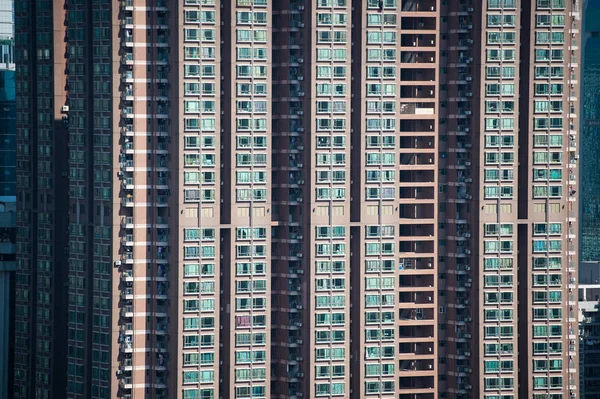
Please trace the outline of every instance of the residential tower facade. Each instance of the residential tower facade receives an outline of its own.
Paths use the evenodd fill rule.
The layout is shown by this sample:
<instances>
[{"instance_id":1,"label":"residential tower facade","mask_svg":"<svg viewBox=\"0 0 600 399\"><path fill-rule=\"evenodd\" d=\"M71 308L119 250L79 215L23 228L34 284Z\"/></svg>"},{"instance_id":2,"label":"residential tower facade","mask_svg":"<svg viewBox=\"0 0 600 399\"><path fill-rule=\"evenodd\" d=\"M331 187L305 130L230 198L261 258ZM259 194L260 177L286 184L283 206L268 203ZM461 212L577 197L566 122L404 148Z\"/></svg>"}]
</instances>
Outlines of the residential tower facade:
<instances>
[{"instance_id":1,"label":"residential tower facade","mask_svg":"<svg viewBox=\"0 0 600 399\"><path fill-rule=\"evenodd\" d=\"M413 399L460 397L559 399L577 391L577 368L571 368L570 282L577 209L570 191L576 191L576 114L577 88L578 4L564 1L483 1L472 4L446 4L436 0L289 0L126 0L96 2L23 1L17 7L17 143L19 208L15 397L170 398L200 399L229 398L371 397Z\"/></svg>"}]
</instances>

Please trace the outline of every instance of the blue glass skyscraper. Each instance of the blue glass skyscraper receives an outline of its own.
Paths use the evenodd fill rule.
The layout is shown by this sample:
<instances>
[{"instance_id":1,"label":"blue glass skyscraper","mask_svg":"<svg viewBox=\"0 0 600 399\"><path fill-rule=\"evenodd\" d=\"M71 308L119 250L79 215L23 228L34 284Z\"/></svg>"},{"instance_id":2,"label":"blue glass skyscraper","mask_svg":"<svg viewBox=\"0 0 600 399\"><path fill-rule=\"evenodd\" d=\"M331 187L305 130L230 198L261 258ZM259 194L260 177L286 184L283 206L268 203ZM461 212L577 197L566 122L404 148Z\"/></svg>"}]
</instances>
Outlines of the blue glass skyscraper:
<instances>
[{"instance_id":1,"label":"blue glass skyscraper","mask_svg":"<svg viewBox=\"0 0 600 399\"><path fill-rule=\"evenodd\" d=\"M16 196L16 141L15 118L15 71L8 69L0 69L0 196Z\"/></svg>"},{"instance_id":2,"label":"blue glass skyscraper","mask_svg":"<svg viewBox=\"0 0 600 399\"><path fill-rule=\"evenodd\" d=\"M581 184L580 202L581 216L580 222L581 228L580 257L581 261L600 261L600 255L600 118L600 0L589 0L587 9L584 13L584 29L585 33L582 41L583 49L582 95L581 146L580 178Z\"/></svg>"}]
</instances>

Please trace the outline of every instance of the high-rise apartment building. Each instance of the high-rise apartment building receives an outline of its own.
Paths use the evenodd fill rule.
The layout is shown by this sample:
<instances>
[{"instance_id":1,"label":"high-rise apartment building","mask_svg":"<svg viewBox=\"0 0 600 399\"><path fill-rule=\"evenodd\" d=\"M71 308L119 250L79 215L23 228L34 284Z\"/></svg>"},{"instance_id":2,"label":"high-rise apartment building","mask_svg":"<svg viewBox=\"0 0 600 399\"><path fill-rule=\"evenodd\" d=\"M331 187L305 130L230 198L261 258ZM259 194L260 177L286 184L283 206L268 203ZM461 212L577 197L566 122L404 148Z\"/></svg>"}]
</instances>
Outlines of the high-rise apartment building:
<instances>
[{"instance_id":1,"label":"high-rise apartment building","mask_svg":"<svg viewBox=\"0 0 600 399\"><path fill-rule=\"evenodd\" d=\"M444 192L440 205L440 235L446 238L440 249L440 287L445 296L438 301L444 306L439 328L443 335L445 356L439 362L439 372L446 381L438 387L449 397L556 399L577 396L577 238L578 117L580 9L579 1L549 0L488 0L481 2L454 2L449 6L442 47L448 55L439 82L447 89L440 130L440 189Z\"/></svg>"},{"instance_id":2,"label":"high-rise apartment building","mask_svg":"<svg viewBox=\"0 0 600 399\"><path fill-rule=\"evenodd\" d=\"M428 399L443 397L566 399L577 392L574 274L576 218L578 2L570 0L487 0L459 3L434 0L167 0L77 1L24 0L16 3L17 65L18 255L15 398L285 398L316 397Z\"/></svg>"}]
</instances>

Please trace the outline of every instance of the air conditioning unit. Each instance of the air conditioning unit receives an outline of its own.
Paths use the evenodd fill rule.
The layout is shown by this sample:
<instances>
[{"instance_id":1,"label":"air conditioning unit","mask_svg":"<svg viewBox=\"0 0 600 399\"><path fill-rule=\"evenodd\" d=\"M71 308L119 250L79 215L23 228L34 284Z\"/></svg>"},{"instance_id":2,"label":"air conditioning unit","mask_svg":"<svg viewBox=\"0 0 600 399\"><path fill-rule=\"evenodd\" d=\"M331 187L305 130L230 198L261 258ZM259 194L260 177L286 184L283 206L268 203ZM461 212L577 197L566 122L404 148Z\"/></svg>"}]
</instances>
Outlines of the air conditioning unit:
<instances>
[{"instance_id":1,"label":"air conditioning unit","mask_svg":"<svg viewBox=\"0 0 600 399\"><path fill-rule=\"evenodd\" d=\"M121 261L119 260L118 260L114 262L115 267L116 266L120 266L121 265Z\"/></svg>"},{"instance_id":2,"label":"air conditioning unit","mask_svg":"<svg viewBox=\"0 0 600 399\"><path fill-rule=\"evenodd\" d=\"M69 112L69 107L68 105L64 105L61 107L61 111L64 112Z\"/></svg>"}]
</instances>

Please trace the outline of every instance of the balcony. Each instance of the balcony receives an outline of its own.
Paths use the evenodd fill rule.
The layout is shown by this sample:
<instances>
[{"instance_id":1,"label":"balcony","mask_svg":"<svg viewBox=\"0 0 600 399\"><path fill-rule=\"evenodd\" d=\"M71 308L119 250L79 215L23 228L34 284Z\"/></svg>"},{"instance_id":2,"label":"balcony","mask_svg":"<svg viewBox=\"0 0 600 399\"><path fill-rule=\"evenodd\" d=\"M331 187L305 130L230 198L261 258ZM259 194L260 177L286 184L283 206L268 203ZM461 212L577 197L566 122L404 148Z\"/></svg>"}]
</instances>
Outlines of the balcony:
<instances>
[{"instance_id":1,"label":"balcony","mask_svg":"<svg viewBox=\"0 0 600 399\"><path fill-rule=\"evenodd\" d=\"M406 104L401 104L400 109L400 113L404 115L435 115L435 107L434 103L404 103Z\"/></svg>"},{"instance_id":2,"label":"balcony","mask_svg":"<svg viewBox=\"0 0 600 399\"><path fill-rule=\"evenodd\" d=\"M121 217L121 227L127 229L133 229L134 225L133 217L131 216Z\"/></svg>"},{"instance_id":3,"label":"balcony","mask_svg":"<svg viewBox=\"0 0 600 399\"><path fill-rule=\"evenodd\" d=\"M131 305L125 305L121 306L121 316L126 318L130 318L133 317L133 306Z\"/></svg>"},{"instance_id":4,"label":"balcony","mask_svg":"<svg viewBox=\"0 0 600 399\"><path fill-rule=\"evenodd\" d=\"M411 34L402 32L400 40L400 45L403 47L435 47L436 43L436 36L432 34Z\"/></svg>"},{"instance_id":5,"label":"balcony","mask_svg":"<svg viewBox=\"0 0 600 399\"><path fill-rule=\"evenodd\" d=\"M130 137L134 136L134 129L133 124L128 124L121 126L121 132L124 137Z\"/></svg>"},{"instance_id":6,"label":"balcony","mask_svg":"<svg viewBox=\"0 0 600 399\"><path fill-rule=\"evenodd\" d=\"M122 38L122 44L127 47L133 47L133 29L125 29Z\"/></svg>"},{"instance_id":7,"label":"balcony","mask_svg":"<svg viewBox=\"0 0 600 399\"><path fill-rule=\"evenodd\" d=\"M436 17L401 17L401 31L435 31L437 27Z\"/></svg>"},{"instance_id":8,"label":"balcony","mask_svg":"<svg viewBox=\"0 0 600 399\"><path fill-rule=\"evenodd\" d=\"M133 264L133 253L129 251L131 250L127 248L126 247L125 252L124 251L121 255L121 260L125 262L127 264Z\"/></svg>"},{"instance_id":9,"label":"balcony","mask_svg":"<svg viewBox=\"0 0 600 399\"><path fill-rule=\"evenodd\" d=\"M133 190L134 188L134 184L133 177L124 177L121 182L121 185L122 189L127 190Z\"/></svg>"},{"instance_id":10,"label":"balcony","mask_svg":"<svg viewBox=\"0 0 600 399\"><path fill-rule=\"evenodd\" d=\"M431 325L419 325L401 324L399 328L399 336L396 340L400 343L415 342L432 342L434 335L434 328L437 328L437 326Z\"/></svg>"},{"instance_id":11,"label":"balcony","mask_svg":"<svg viewBox=\"0 0 600 399\"><path fill-rule=\"evenodd\" d=\"M125 352L126 353L132 353L133 351L133 335L129 334L125 334L121 333L119 339L121 343L120 345L121 351Z\"/></svg>"},{"instance_id":12,"label":"balcony","mask_svg":"<svg viewBox=\"0 0 600 399\"><path fill-rule=\"evenodd\" d=\"M127 207L133 207L134 205L134 199L132 194L127 194L126 196L121 199L121 202L122 206Z\"/></svg>"},{"instance_id":13,"label":"balcony","mask_svg":"<svg viewBox=\"0 0 600 399\"><path fill-rule=\"evenodd\" d=\"M433 294L426 292L399 292L399 303L401 308L408 306L417 305L433 305Z\"/></svg>"},{"instance_id":14,"label":"balcony","mask_svg":"<svg viewBox=\"0 0 600 399\"><path fill-rule=\"evenodd\" d=\"M125 65L133 65L134 62L133 53L129 52L125 52L127 53L122 54L121 59L122 64Z\"/></svg>"},{"instance_id":15,"label":"balcony","mask_svg":"<svg viewBox=\"0 0 600 399\"><path fill-rule=\"evenodd\" d=\"M457 31L460 33L466 33L472 30L473 29L473 25L472 21L470 17L461 17L458 22Z\"/></svg>"},{"instance_id":16,"label":"balcony","mask_svg":"<svg viewBox=\"0 0 600 399\"><path fill-rule=\"evenodd\" d=\"M416 224L400 224L399 229L400 239L413 239L421 236L423 240L432 239L436 232L433 224L421 223Z\"/></svg>"},{"instance_id":17,"label":"balcony","mask_svg":"<svg viewBox=\"0 0 600 399\"><path fill-rule=\"evenodd\" d=\"M166 322L161 322L157 323L155 331L157 335L158 334L163 335L167 333L168 329L168 323Z\"/></svg>"},{"instance_id":18,"label":"balcony","mask_svg":"<svg viewBox=\"0 0 600 399\"><path fill-rule=\"evenodd\" d=\"M410 51L401 51L401 63L410 64L436 64L436 56L435 52L429 51L422 52Z\"/></svg>"},{"instance_id":19,"label":"balcony","mask_svg":"<svg viewBox=\"0 0 600 399\"><path fill-rule=\"evenodd\" d=\"M134 117L134 111L133 106L126 106L121 109L121 114L124 118L129 119L133 119Z\"/></svg>"},{"instance_id":20,"label":"balcony","mask_svg":"<svg viewBox=\"0 0 600 399\"><path fill-rule=\"evenodd\" d=\"M401 258L399 261L399 269L405 271L414 271L429 270L433 270L433 258Z\"/></svg>"},{"instance_id":21,"label":"balcony","mask_svg":"<svg viewBox=\"0 0 600 399\"><path fill-rule=\"evenodd\" d=\"M399 195L401 200L429 200L434 201L434 187L399 187Z\"/></svg>"},{"instance_id":22,"label":"balcony","mask_svg":"<svg viewBox=\"0 0 600 399\"><path fill-rule=\"evenodd\" d=\"M436 0L403 0L401 8L403 12L436 12Z\"/></svg>"},{"instance_id":23,"label":"balcony","mask_svg":"<svg viewBox=\"0 0 600 399\"><path fill-rule=\"evenodd\" d=\"M434 359L427 359L425 360L405 360L400 362L399 370L402 372L409 371L430 371L434 369Z\"/></svg>"},{"instance_id":24,"label":"balcony","mask_svg":"<svg viewBox=\"0 0 600 399\"><path fill-rule=\"evenodd\" d=\"M168 206L168 197L165 195L158 195L156 199L156 206L163 207Z\"/></svg>"},{"instance_id":25,"label":"balcony","mask_svg":"<svg viewBox=\"0 0 600 399\"><path fill-rule=\"evenodd\" d=\"M133 247L134 243L133 234L131 233L127 233L129 234L124 234L121 238L121 242L123 246L128 247Z\"/></svg>"},{"instance_id":26,"label":"balcony","mask_svg":"<svg viewBox=\"0 0 600 399\"><path fill-rule=\"evenodd\" d=\"M400 204L399 215L400 219L407 219L411 220L420 219L433 219L435 213L433 204Z\"/></svg>"},{"instance_id":27,"label":"balcony","mask_svg":"<svg viewBox=\"0 0 600 399\"><path fill-rule=\"evenodd\" d=\"M156 258L161 261L165 261L168 260L169 256L169 251L168 246L158 246L157 250L157 254Z\"/></svg>"},{"instance_id":28,"label":"balcony","mask_svg":"<svg viewBox=\"0 0 600 399\"><path fill-rule=\"evenodd\" d=\"M409 292L422 291L434 291L434 277L431 275L403 275L405 274L399 276L399 291Z\"/></svg>"},{"instance_id":29,"label":"balcony","mask_svg":"<svg viewBox=\"0 0 600 399\"><path fill-rule=\"evenodd\" d=\"M132 84L127 84L123 89L121 93L122 97L123 100L128 101L133 101L134 97L133 86Z\"/></svg>"},{"instance_id":30,"label":"balcony","mask_svg":"<svg viewBox=\"0 0 600 399\"><path fill-rule=\"evenodd\" d=\"M133 83L134 75L133 77L133 72L131 69L127 69L121 72L121 77L124 82L129 83Z\"/></svg>"},{"instance_id":31,"label":"balcony","mask_svg":"<svg viewBox=\"0 0 600 399\"><path fill-rule=\"evenodd\" d=\"M400 176L399 181L400 185L404 185L421 186L431 185L435 180L435 171L429 168L422 170L403 170L401 169L399 174ZM420 160L426 163L420 165L433 166L433 162L429 162L430 159L432 159L433 154L427 154L422 156ZM410 154L401 154L407 156L404 162L411 162Z\"/></svg>"},{"instance_id":32,"label":"balcony","mask_svg":"<svg viewBox=\"0 0 600 399\"><path fill-rule=\"evenodd\" d=\"M161 264L157 265L157 275L156 273L157 279L159 279L162 281L166 281L167 276L167 272L169 267L168 265Z\"/></svg>"},{"instance_id":33,"label":"balcony","mask_svg":"<svg viewBox=\"0 0 600 399\"><path fill-rule=\"evenodd\" d=\"M133 270L123 270L121 274L121 281L126 282L133 282L134 278L133 274Z\"/></svg>"},{"instance_id":34,"label":"balcony","mask_svg":"<svg viewBox=\"0 0 600 399\"><path fill-rule=\"evenodd\" d=\"M127 16L121 20L121 26L123 26L128 29L133 29L133 17L129 16Z\"/></svg>"},{"instance_id":35,"label":"balcony","mask_svg":"<svg viewBox=\"0 0 600 399\"><path fill-rule=\"evenodd\" d=\"M409 166L420 166L429 165L433 166L434 162L434 153L401 153L400 156L400 160L399 164L404 167Z\"/></svg>"},{"instance_id":36,"label":"balcony","mask_svg":"<svg viewBox=\"0 0 600 399\"><path fill-rule=\"evenodd\" d=\"M155 314L157 317L158 318L165 318L168 316L168 312L169 312L168 306L164 305L157 305L155 309ZM164 323L160 322L156 325L160 325Z\"/></svg>"},{"instance_id":37,"label":"balcony","mask_svg":"<svg viewBox=\"0 0 600 399\"><path fill-rule=\"evenodd\" d=\"M133 11L133 0L121 0L120 4L121 4L122 9L126 10L127 11Z\"/></svg>"},{"instance_id":38,"label":"balcony","mask_svg":"<svg viewBox=\"0 0 600 399\"><path fill-rule=\"evenodd\" d=\"M129 371L132 370L133 364L132 358L123 358L120 363L121 370L122 369Z\"/></svg>"},{"instance_id":39,"label":"balcony","mask_svg":"<svg viewBox=\"0 0 600 399\"><path fill-rule=\"evenodd\" d=\"M433 133L435 130L435 120L431 119L413 120L407 119L400 119L400 132L404 133L405 132L420 133L425 135L429 133Z\"/></svg>"},{"instance_id":40,"label":"balcony","mask_svg":"<svg viewBox=\"0 0 600 399\"><path fill-rule=\"evenodd\" d=\"M434 355L434 347L433 343L429 342L409 342L405 343L399 343L399 358L414 358L432 356Z\"/></svg>"},{"instance_id":41,"label":"balcony","mask_svg":"<svg viewBox=\"0 0 600 399\"><path fill-rule=\"evenodd\" d=\"M122 154L131 155L134 153L134 147L133 142L127 140L130 138L126 137L126 141L122 144Z\"/></svg>"},{"instance_id":42,"label":"balcony","mask_svg":"<svg viewBox=\"0 0 600 399\"><path fill-rule=\"evenodd\" d=\"M133 283L125 283L129 285L121 289L121 298L124 299L133 299L134 291L132 286L130 285Z\"/></svg>"},{"instance_id":43,"label":"balcony","mask_svg":"<svg viewBox=\"0 0 600 399\"><path fill-rule=\"evenodd\" d=\"M423 393L428 393L434 388L435 384L433 376L420 376L418 377L414 376L412 377L400 377L399 388L399 393L407 393L416 391Z\"/></svg>"},{"instance_id":44,"label":"balcony","mask_svg":"<svg viewBox=\"0 0 600 399\"><path fill-rule=\"evenodd\" d=\"M158 281L156 284L156 288L155 297L158 299L166 299L168 290L167 287L167 283L163 281Z\"/></svg>"},{"instance_id":45,"label":"balcony","mask_svg":"<svg viewBox=\"0 0 600 399\"><path fill-rule=\"evenodd\" d=\"M168 72L165 70L159 70L156 75L157 81L160 83L168 83Z\"/></svg>"},{"instance_id":46,"label":"balcony","mask_svg":"<svg viewBox=\"0 0 600 399\"><path fill-rule=\"evenodd\" d=\"M159 225L168 225L168 218L164 216L157 216L156 219L156 224Z\"/></svg>"},{"instance_id":47,"label":"balcony","mask_svg":"<svg viewBox=\"0 0 600 399\"><path fill-rule=\"evenodd\" d=\"M157 114L155 115L159 118L168 118L168 107L165 105L158 104L156 110Z\"/></svg>"},{"instance_id":48,"label":"balcony","mask_svg":"<svg viewBox=\"0 0 600 399\"><path fill-rule=\"evenodd\" d=\"M126 376L128 377L122 377L119 382L120 382L121 387L124 389L132 389L133 387L132 377L130 376Z\"/></svg>"}]
</instances>

